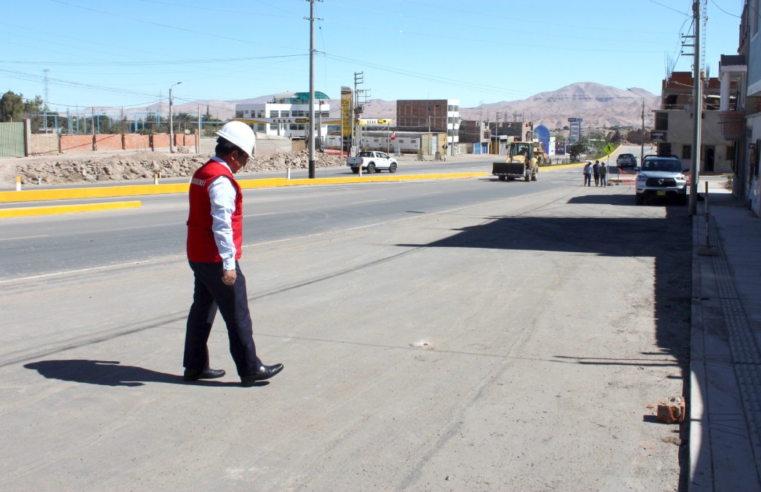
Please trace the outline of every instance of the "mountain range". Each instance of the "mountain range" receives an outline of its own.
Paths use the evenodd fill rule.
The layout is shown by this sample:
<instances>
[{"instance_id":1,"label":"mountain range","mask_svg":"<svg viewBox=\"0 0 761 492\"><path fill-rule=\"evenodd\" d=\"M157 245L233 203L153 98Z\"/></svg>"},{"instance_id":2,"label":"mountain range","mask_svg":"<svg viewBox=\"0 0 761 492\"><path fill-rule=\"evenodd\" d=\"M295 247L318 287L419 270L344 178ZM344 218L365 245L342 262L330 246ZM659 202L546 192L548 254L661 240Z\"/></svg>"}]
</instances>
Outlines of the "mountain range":
<instances>
[{"instance_id":1,"label":"mountain range","mask_svg":"<svg viewBox=\"0 0 761 492\"><path fill-rule=\"evenodd\" d=\"M543 124L552 130L568 126L568 118L583 118L584 128L608 128L613 126L639 128L641 124L641 114L644 100L645 120L646 126L652 127L652 111L660 106L660 96L638 88L626 90L591 82L582 82L568 85L557 90L540 93L523 100L494 102L468 108L460 107L461 117L466 120L533 121L535 125ZM175 113L197 114L198 107L204 115L208 106L209 114L223 121L233 117L236 103L263 103L272 100L273 94L249 99L224 101L220 100L201 100L175 105ZM371 99L366 101L364 117L370 119L396 119L396 101ZM155 111L168 113L167 102L131 111L136 112ZM330 99L331 116L339 117L340 99ZM95 108L105 110L109 108Z\"/></svg>"}]
</instances>

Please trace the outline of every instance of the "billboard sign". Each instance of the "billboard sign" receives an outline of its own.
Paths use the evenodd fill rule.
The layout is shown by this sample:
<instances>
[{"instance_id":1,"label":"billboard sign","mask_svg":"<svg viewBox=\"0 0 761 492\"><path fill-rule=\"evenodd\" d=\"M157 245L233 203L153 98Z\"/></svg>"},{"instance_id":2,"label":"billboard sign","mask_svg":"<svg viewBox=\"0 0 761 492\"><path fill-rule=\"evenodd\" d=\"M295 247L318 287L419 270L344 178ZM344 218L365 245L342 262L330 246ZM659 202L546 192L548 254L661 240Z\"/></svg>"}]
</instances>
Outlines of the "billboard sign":
<instances>
[{"instance_id":1,"label":"billboard sign","mask_svg":"<svg viewBox=\"0 0 761 492\"><path fill-rule=\"evenodd\" d=\"M653 143L666 143L667 141L667 131L659 130L652 130L651 133L651 139Z\"/></svg>"},{"instance_id":2,"label":"billboard sign","mask_svg":"<svg viewBox=\"0 0 761 492\"><path fill-rule=\"evenodd\" d=\"M341 91L341 106L342 128L342 138L349 138L352 134L352 111L351 111L353 100L351 87L342 86Z\"/></svg>"},{"instance_id":3,"label":"billboard sign","mask_svg":"<svg viewBox=\"0 0 761 492\"><path fill-rule=\"evenodd\" d=\"M573 144L581 139L582 135L582 124L583 118L569 118L568 121L570 125L570 132L569 143Z\"/></svg>"}]
</instances>

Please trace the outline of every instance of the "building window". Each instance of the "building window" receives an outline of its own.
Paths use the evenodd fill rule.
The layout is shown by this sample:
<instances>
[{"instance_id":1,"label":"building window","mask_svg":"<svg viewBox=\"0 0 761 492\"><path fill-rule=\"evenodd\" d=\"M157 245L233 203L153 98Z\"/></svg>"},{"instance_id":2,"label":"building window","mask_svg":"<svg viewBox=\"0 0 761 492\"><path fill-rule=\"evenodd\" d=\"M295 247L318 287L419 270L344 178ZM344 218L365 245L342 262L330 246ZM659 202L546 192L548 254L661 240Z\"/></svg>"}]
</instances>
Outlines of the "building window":
<instances>
[{"instance_id":1,"label":"building window","mask_svg":"<svg viewBox=\"0 0 761 492\"><path fill-rule=\"evenodd\" d=\"M410 143L413 144L417 143L417 139L412 139L411 138Z\"/></svg>"},{"instance_id":2,"label":"building window","mask_svg":"<svg viewBox=\"0 0 761 492\"><path fill-rule=\"evenodd\" d=\"M399 139L399 144L403 144L404 142L404 140L403 139Z\"/></svg>"},{"instance_id":3,"label":"building window","mask_svg":"<svg viewBox=\"0 0 761 492\"><path fill-rule=\"evenodd\" d=\"M655 119L655 129L659 130L668 131L668 113L664 112L657 112Z\"/></svg>"},{"instance_id":4,"label":"building window","mask_svg":"<svg viewBox=\"0 0 761 492\"><path fill-rule=\"evenodd\" d=\"M266 125L262 124L257 124L257 131L260 132L264 132L266 131L265 128Z\"/></svg>"},{"instance_id":5,"label":"building window","mask_svg":"<svg viewBox=\"0 0 761 492\"><path fill-rule=\"evenodd\" d=\"M276 111L272 110L274 111L270 111L270 118L275 118L279 117L279 111Z\"/></svg>"},{"instance_id":6,"label":"building window","mask_svg":"<svg viewBox=\"0 0 761 492\"><path fill-rule=\"evenodd\" d=\"M691 145L683 145L681 158L684 159L691 159Z\"/></svg>"},{"instance_id":7,"label":"building window","mask_svg":"<svg viewBox=\"0 0 761 492\"><path fill-rule=\"evenodd\" d=\"M287 117L289 116L289 112L287 111L281 111L280 113L280 117Z\"/></svg>"},{"instance_id":8,"label":"building window","mask_svg":"<svg viewBox=\"0 0 761 492\"><path fill-rule=\"evenodd\" d=\"M727 145L726 148L725 160L730 161L734 161L735 157L735 147L733 146Z\"/></svg>"}]
</instances>

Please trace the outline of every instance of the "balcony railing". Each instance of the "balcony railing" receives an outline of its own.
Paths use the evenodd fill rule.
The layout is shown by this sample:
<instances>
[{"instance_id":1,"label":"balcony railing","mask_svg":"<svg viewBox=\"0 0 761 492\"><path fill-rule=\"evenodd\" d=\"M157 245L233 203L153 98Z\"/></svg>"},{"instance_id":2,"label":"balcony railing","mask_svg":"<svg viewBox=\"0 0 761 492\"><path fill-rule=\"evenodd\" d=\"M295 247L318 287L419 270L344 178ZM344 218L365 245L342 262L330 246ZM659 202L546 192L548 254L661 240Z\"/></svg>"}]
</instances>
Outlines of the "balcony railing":
<instances>
[{"instance_id":1,"label":"balcony railing","mask_svg":"<svg viewBox=\"0 0 761 492\"><path fill-rule=\"evenodd\" d=\"M720 122L724 139L734 141L741 140L745 134L746 127L745 112L743 111L722 111L720 114Z\"/></svg>"}]
</instances>

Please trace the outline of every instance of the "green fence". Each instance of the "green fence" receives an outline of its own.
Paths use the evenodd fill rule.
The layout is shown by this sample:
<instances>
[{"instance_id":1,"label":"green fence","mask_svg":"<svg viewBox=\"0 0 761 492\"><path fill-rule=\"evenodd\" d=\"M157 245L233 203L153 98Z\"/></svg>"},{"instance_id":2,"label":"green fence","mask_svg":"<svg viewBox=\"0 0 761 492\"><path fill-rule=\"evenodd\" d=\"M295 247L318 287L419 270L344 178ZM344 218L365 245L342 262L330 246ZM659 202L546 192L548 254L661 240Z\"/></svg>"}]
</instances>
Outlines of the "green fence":
<instances>
[{"instance_id":1,"label":"green fence","mask_svg":"<svg viewBox=\"0 0 761 492\"><path fill-rule=\"evenodd\" d=\"M0 123L0 157L25 157L24 122L11 122L9 123Z\"/></svg>"}]
</instances>

